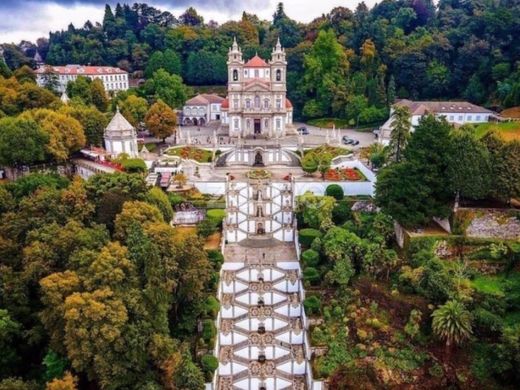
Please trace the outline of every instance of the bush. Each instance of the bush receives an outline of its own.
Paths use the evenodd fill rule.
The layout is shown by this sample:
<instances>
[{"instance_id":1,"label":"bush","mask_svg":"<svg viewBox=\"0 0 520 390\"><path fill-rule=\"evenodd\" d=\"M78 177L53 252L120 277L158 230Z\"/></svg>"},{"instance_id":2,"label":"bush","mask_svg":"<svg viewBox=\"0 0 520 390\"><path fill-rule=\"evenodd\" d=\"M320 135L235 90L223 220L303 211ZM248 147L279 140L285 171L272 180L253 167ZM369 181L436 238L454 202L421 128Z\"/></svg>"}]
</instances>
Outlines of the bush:
<instances>
[{"instance_id":1,"label":"bush","mask_svg":"<svg viewBox=\"0 0 520 390\"><path fill-rule=\"evenodd\" d=\"M313 267L306 267L303 272L303 276L304 282L310 283L312 285L319 285L321 278L319 272Z\"/></svg>"},{"instance_id":2,"label":"bush","mask_svg":"<svg viewBox=\"0 0 520 390\"><path fill-rule=\"evenodd\" d=\"M166 194L158 187L154 187L149 190L146 196L146 201L151 204L157 207L161 212L165 221L168 222L172 220L174 215L173 209L171 205L170 200Z\"/></svg>"},{"instance_id":3,"label":"bush","mask_svg":"<svg viewBox=\"0 0 520 390\"><path fill-rule=\"evenodd\" d=\"M309 296L311 297L306 298L303 303L304 308L307 315L312 315L319 314L320 312L321 305L321 301L318 297L314 296Z\"/></svg>"},{"instance_id":4,"label":"bush","mask_svg":"<svg viewBox=\"0 0 520 390\"><path fill-rule=\"evenodd\" d=\"M485 309L481 308L478 308L472 312L476 326L480 333L491 333L498 332L502 329L504 322L501 317Z\"/></svg>"},{"instance_id":5,"label":"bush","mask_svg":"<svg viewBox=\"0 0 520 390\"><path fill-rule=\"evenodd\" d=\"M337 184L331 184L326 188L325 195L334 197L337 200L342 200L344 197L344 192L341 186Z\"/></svg>"},{"instance_id":6,"label":"bush","mask_svg":"<svg viewBox=\"0 0 520 390\"><path fill-rule=\"evenodd\" d=\"M139 173L146 172L147 168L145 163L144 160L137 158L129 158L122 161L121 160L121 164L124 170L129 173Z\"/></svg>"},{"instance_id":7,"label":"bush","mask_svg":"<svg viewBox=\"0 0 520 390\"><path fill-rule=\"evenodd\" d=\"M299 233L299 240L302 245L306 247L310 247L314 239L318 237L321 238L322 234L319 230L311 228L307 228L305 229L301 229Z\"/></svg>"},{"instance_id":8,"label":"bush","mask_svg":"<svg viewBox=\"0 0 520 390\"><path fill-rule=\"evenodd\" d=\"M167 195L171 205L172 205L173 209L176 205L178 205L186 201L185 198L178 194L172 192Z\"/></svg>"},{"instance_id":9,"label":"bush","mask_svg":"<svg viewBox=\"0 0 520 390\"><path fill-rule=\"evenodd\" d=\"M216 334L216 329L213 320L209 319L207 319L203 321L202 339L203 338L205 342L209 344L215 336Z\"/></svg>"},{"instance_id":10,"label":"bush","mask_svg":"<svg viewBox=\"0 0 520 390\"><path fill-rule=\"evenodd\" d=\"M222 253L218 250L208 250L207 252L209 261L213 264L213 266L216 271L220 269L221 266L224 261L224 257Z\"/></svg>"},{"instance_id":11,"label":"bush","mask_svg":"<svg viewBox=\"0 0 520 390\"><path fill-rule=\"evenodd\" d=\"M220 304L218 300L213 296L209 295L204 304L204 310L206 314L207 315L216 318L218 314L218 312L220 308Z\"/></svg>"},{"instance_id":12,"label":"bush","mask_svg":"<svg viewBox=\"0 0 520 390\"><path fill-rule=\"evenodd\" d=\"M341 201L336 204L332 211L332 218L333 222L337 225L340 225L344 223L351 218L352 214L351 208L348 202L344 201Z\"/></svg>"},{"instance_id":13,"label":"bush","mask_svg":"<svg viewBox=\"0 0 520 390\"><path fill-rule=\"evenodd\" d=\"M204 371L209 373L213 373L218 367L219 361L218 363L218 359L215 356L207 354L207 355L202 356L201 361L201 365Z\"/></svg>"},{"instance_id":14,"label":"bush","mask_svg":"<svg viewBox=\"0 0 520 390\"><path fill-rule=\"evenodd\" d=\"M319 257L319 253L312 249L308 249L303 252L301 256L305 267L316 267L319 263L320 259Z\"/></svg>"},{"instance_id":15,"label":"bush","mask_svg":"<svg viewBox=\"0 0 520 390\"><path fill-rule=\"evenodd\" d=\"M217 231L217 227L213 221L207 218L205 218L205 219L198 223L197 226L197 233L200 237L205 238L209 237L211 235Z\"/></svg>"}]
</instances>

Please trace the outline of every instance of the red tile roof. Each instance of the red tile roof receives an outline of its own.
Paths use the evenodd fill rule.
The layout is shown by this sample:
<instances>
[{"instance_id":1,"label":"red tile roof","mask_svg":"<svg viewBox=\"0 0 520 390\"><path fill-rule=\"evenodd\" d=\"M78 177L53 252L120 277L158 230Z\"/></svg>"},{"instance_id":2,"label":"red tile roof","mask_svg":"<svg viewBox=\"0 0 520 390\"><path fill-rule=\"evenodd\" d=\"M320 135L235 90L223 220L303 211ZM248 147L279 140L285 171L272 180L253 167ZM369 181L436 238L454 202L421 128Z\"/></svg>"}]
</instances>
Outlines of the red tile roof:
<instances>
[{"instance_id":1,"label":"red tile roof","mask_svg":"<svg viewBox=\"0 0 520 390\"><path fill-rule=\"evenodd\" d=\"M45 73L51 71L58 74L69 75L94 75L117 74L127 74L127 72L121 69L116 67L104 66L87 66L77 65L55 66L46 65L39 68L34 72L39 73Z\"/></svg>"},{"instance_id":2,"label":"red tile roof","mask_svg":"<svg viewBox=\"0 0 520 390\"><path fill-rule=\"evenodd\" d=\"M286 104L285 102L286 108L293 108L293 106L289 99L286 98Z\"/></svg>"},{"instance_id":3,"label":"red tile roof","mask_svg":"<svg viewBox=\"0 0 520 390\"><path fill-rule=\"evenodd\" d=\"M206 105L216 103L221 103L225 99L215 94L200 94L186 101L185 105Z\"/></svg>"},{"instance_id":4,"label":"red tile roof","mask_svg":"<svg viewBox=\"0 0 520 390\"><path fill-rule=\"evenodd\" d=\"M261 58L257 55L256 55L250 59L244 66L245 67L269 67L269 65Z\"/></svg>"},{"instance_id":5,"label":"red tile roof","mask_svg":"<svg viewBox=\"0 0 520 390\"><path fill-rule=\"evenodd\" d=\"M221 105L221 109L228 109L229 107L229 101L227 98L223 100Z\"/></svg>"}]
</instances>

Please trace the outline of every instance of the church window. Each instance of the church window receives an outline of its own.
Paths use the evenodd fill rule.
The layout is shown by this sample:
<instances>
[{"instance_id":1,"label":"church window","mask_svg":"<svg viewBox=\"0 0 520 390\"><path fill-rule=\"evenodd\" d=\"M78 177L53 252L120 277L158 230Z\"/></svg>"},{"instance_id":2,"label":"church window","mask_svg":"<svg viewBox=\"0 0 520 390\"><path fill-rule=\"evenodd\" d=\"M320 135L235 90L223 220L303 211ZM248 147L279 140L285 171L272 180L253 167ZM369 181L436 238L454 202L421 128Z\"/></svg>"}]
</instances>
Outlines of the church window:
<instances>
[{"instance_id":1,"label":"church window","mask_svg":"<svg viewBox=\"0 0 520 390\"><path fill-rule=\"evenodd\" d=\"M235 68L233 71L233 81L238 81L238 72Z\"/></svg>"},{"instance_id":2,"label":"church window","mask_svg":"<svg viewBox=\"0 0 520 390\"><path fill-rule=\"evenodd\" d=\"M269 106L269 101L270 100L266 99L264 101L264 107L266 110Z\"/></svg>"},{"instance_id":3,"label":"church window","mask_svg":"<svg viewBox=\"0 0 520 390\"><path fill-rule=\"evenodd\" d=\"M255 78L259 78L259 70L255 70L255 72L254 70Z\"/></svg>"},{"instance_id":4,"label":"church window","mask_svg":"<svg viewBox=\"0 0 520 390\"><path fill-rule=\"evenodd\" d=\"M276 120L276 126L279 131L281 127L281 121L278 117Z\"/></svg>"},{"instance_id":5,"label":"church window","mask_svg":"<svg viewBox=\"0 0 520 390\"><path fill-rule=\"evenodd\" d=\"M281 99L278 98L276 101L276 107L279 109L281 109Z\"/></svg>"},{"instance_id":6,"label":"church window","mask_svg":"<svg viewBox=\"0 0 520 390\"><path fill-rule=\"evenodd\" d=\"M267 119L265 119L264 124L264 128L267 129L269 128L269 120Z\"/></svg>"},{"instance_id":7,"label":"church window","mask_svg":"<svg viewBox=\"0 0 520 390\"><path fill-rule=\"evenodd\" d=\"M238 130L239 128L239 119L234 119L234 128Z\"/></svg>"},{"instance_id":8,"label":"church window","mask_svg":"<svg viewBox=\"0 0 520 390\"><path fill-rule=\"evenodd\" d=\"M246 128L249 129L250 129L250 119L247 119L246 122Z\"/></svg>"},{"instance_id":9,"label":"church window","mask_svg":"<svg viewBox=\"0 0 520 390\"><path fill-rule=\"evenodd\" d=\"M250 108L251 104L251 100L250 99L246 99L246 108Z\"/></svg>"},{"instance_id":10,"label":"church window","mask_svg":"<svg viewBox=\"0 0 520 390\"><path fill-rule=\"evenodd\" d=\"M236 97L234 100L234 108L237 109L239 108L239 101Z\"/></svg>"},{"instance_id":11,"label":"church window","mask_svg":"<svg viewBox=\"0 0 520 390\"><path fill-rule=\"evenodd\" d=\"M281 71L282 70L278 69L276 71L276 81L281 81Z\"/></svg>"},{"instance_id":12,"label":"church window","mask_svg":"<svg viewBox=\"0 0 520 390\"><path fill-rule=\"evenodd\" d=\"M259 96L255 96L255 107L259 108L260 106L260 98Z\"/></svg>"}]
</instances>

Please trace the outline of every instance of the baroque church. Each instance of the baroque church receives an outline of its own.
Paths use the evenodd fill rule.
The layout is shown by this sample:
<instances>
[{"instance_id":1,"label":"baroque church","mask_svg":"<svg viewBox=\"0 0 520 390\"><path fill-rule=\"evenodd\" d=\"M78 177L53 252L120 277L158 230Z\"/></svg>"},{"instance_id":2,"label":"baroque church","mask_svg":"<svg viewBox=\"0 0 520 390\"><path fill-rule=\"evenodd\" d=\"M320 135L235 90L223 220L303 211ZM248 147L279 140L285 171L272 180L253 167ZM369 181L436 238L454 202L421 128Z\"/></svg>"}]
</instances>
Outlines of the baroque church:
<instances>
[{"instance_id":1,"label":"baroque church","mask_svg":"<svg viewBox=\"0 0 520 390\"><path fill-rule=\"evenodd\" d=\"M296 133L292 123L293 110L291 102L286 98L286 74L287 66L285 50L281 46L279 39L271 55L271 60L267 62L257 55L244 62L240 48L235 39L228 53L228 94L221 107L222 115L222 124L228 127L230 137L250 137L277 138Z\"/></svg>"}]
</instances>

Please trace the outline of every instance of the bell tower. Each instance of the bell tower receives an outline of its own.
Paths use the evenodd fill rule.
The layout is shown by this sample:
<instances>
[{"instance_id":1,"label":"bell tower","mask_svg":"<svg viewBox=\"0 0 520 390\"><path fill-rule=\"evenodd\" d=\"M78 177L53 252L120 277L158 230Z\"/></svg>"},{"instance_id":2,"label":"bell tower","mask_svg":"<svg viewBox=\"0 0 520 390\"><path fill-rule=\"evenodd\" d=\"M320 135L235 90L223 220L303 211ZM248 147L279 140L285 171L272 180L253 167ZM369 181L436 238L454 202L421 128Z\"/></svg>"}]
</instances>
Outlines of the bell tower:
<instances>
[{"instance_id":1,"label":"bell tower","mask_svg":"<svg viewBox=\"0 0 520 390\"><path fill-rule=\"evenodd\" d=\"M277 43L275 47L272 52L270 64L271 68L271 81L278 91L282 91L280 90L286 91L285 83L286 85L286 71L287 67L286 56L285 50L284 50L281 45L279 37Z\"/></svg>"},{"instance_id":2,"label":"bell tower","mask_svg":"<svg viewBox=\"0 0 520 390\"><path fill-rule=\"evenodd\" d=\"M237 88L243 80L243 68L244 62L242 57L242 53L238 45L235 37L234 37L232 46L228 52L228 59L227 63L228 67L228 91L237 90Z\"/></svg>"}]
</instances>

